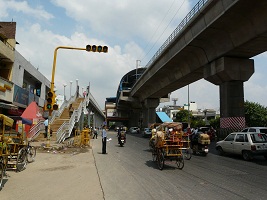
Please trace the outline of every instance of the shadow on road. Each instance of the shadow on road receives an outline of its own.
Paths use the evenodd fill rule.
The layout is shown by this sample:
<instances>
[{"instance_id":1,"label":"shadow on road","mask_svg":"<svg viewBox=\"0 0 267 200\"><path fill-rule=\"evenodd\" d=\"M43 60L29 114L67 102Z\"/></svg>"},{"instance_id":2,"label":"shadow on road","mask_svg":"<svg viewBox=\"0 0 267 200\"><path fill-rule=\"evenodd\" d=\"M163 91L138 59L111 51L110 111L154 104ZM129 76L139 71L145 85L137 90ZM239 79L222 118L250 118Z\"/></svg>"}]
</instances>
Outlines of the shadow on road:
<instances>
[{"instance_id":1,"label":"shadow on road","mask_svg":"<svg viewBox=\"0 0 267 200\"><path fill-rule=\"evenodd\" d=\"M174 161L165 161L164 167L163 170L174 170L178 169L177 166ZM148 162L147 160L145 164L149 167L153 168L154 169L159 169L157 163L157 161L155 161L149 160Z\"/></svg>"}]
</instances>

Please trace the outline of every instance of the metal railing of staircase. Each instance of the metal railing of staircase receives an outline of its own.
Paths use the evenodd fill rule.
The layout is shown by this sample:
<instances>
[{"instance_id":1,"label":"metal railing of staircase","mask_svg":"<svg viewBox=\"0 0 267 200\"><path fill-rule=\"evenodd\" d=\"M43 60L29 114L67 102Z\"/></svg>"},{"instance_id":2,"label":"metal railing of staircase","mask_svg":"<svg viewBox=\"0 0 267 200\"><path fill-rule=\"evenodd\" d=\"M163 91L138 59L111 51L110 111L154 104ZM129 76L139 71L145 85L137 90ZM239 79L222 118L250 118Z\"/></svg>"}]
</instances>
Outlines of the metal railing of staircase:
<instances>
[{"instance_id":1,"label":"metal railing of staircase","mask_svg":"<svg viewBox=\"0 0 267 200\"><path fill-rule=\"evenodd\" d=\"M90 92L86 100L88 105L90 101L92 105L93 104L95 107L95 109L96 107L98 111L104 118L105 116L99 105L91 93Z\"/></svg>"},{"instance_id":2,"label":"metal railing of staircase","mask_svg":"<svg viewBox=\"0 0 267 200\"><path fill-rule=\"evenodd\" d=\"M74 102L75 100L75 96L72 96L68 101L64 101L64 102L60 107L60 108L57 112L52 114L51 123L53 123L56 118L57 117L61 116L62 112L63 114L64 109L68 108L70 104ZM64 132L64 129L63 131L65 124L62 128L62 124L61 127L58 129L56 133L57 137L57 143L59 139L58 138L62 137L62 136ZM63 125L65 123L64 121ZM68 125L67 126L68 128Z\"/></svg>"},{"instance_id":3,"label":"metal railing of staircase","mask_svg":"<svg viewBox=\"0 0 267 200\"><path fill-rule=\"evenodd\" d=\"M79 105L78 109L75 109L69 121L69 123L65 122L67 123L64 122L57 131L57 143L59 143L63 142L66 138L70 137L73 127L74 129L75 121L76 123L79 119L81 115L83 106L84 106L85 102L86 101L82 101Z\"/></svg>"},{"instance_id":4,"label":"metal railing of staircase","mask_svg":"<svg viewBox=\"0 0 267 200\"><path fill-rule=\"evenodd\" d=\"M45 121L43 120L39 120L35 125L31 127L28 134L27 133L27 138L32 140L38 137L41 131L44 131L45 127L43 123ZM75 101L75 97L77 96L73 96L67 101L63 101L65 102L61 105L59 110L57 111L53 111L52 114L50 123L53 123L56 118L57 117L61 116L62 113L66 107L70 107L68 106ZM68 125L67 126L68 128Z\"/></svg>"},{"instance_id":5,"label":"metal railing of staircase","mask_svg":"<svg viewBox=\"0 0 267 200\"><path fill-rule=\"evenodd\" d=\"M28 135L27 133L27 138L31 140L35 139L40 133L41 130L42 132L45 128L44 124L44 120L40 120L36 123L38 124L36 124L30 128Z\"/></svg>"},{"instance_id":6,"label":"metal railing of staircase","mask_svg":"<svg viewBox=\"0 0 267 200\"><path fill-rule=\"evenodd\" d=\"M62 113L66 107L70 107L68 106L75 101L75 96L72 96L71 99L67 100L69 101L64 101L64 103L60 106L59 110L56 111L52 113L51 122L52 124L56 118L57 117L61 116Z\"/></svg>"},{"instance_id":7,"label":"metal railing of staircase","mask_svg":"<svg viewBox=\"0 0 267 200\"><path fill-rule=\"evenodd\" d=\"M75 124L75 122L77 110L74 110L74 111L68 123L67 121L62 124L57 131L56 136L57 134L57 143L61 143L62 142L68 137L71 135L71 132Z\"/></svg>"},{"instance_id":8,"label":"metal railing of staircase","mask_svg":"<svg viewBox=\"0 0 267 200\"><path fill-rule=\"evenodd\" d=\"M57 131L57 143L59 143L63 142L66 138L70 137L73 127L74 129L75 122L79 121L80 118L83 111L86 107L90 100L100 112L102 112L99 105L97 103L93 96L90 93L79 105L78 109L75 109L69 121L70 122L65 122L61 125ZM75 101L75 97L69 101L67 105L69 106L69 104ZM61 113L62 113L64 109L62 109Z\"/></svg>"},{"instance_id":9,"label":"metal railing of staircase","mask_svg":"<svg viewBox=\"0 0 267 200\"><path fill-rule=\"evenodd\" d=\"M66 137L65 137L69 131L69 122L67 121L65 121L60 127L58 130L59 131L57 132L62 134L57 134L57 141L55 142L60 143L64 141Z\"/></svg>"}]
</instances>

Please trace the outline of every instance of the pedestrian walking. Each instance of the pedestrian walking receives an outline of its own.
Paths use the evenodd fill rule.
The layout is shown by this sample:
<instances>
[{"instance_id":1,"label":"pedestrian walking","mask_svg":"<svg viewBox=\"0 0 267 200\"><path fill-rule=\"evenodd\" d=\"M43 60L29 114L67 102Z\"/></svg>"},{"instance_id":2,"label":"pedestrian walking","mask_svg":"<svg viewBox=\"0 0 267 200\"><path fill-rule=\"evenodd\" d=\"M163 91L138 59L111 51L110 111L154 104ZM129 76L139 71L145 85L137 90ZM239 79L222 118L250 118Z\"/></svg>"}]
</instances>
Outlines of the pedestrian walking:
<instances>
[{"instance_id":1,"label":"pedestrian walking","mask_svg":"<svg viewBox=\"0 0 267 200\"><path fill-rule=\"evenodd\" d=\"M70 104L69 109L69 115L70 119L73 113L74 109L72 105L73 104Z\"/></svg>"},{"instance_id":2,"label":"pedestrian walking","mask_svg":"<svg viewBox=\"0 0 267 200\"><path fill-rule=\"evenodd\" d=\"M47 118L44 122L45 129L44 138L46 138L48 133L48 120Z\"/></svg>"},{"instance_id":3,"label":"pedestrian walking","mask_svg":"<svg viewBox=\"0 0 267 200\"><path fill-rule=\"evenodd\" d=\"M102 154L106 154L106 147L107 135L106 128L104 125L102 128Z\"/></svg>"}]
</instances>

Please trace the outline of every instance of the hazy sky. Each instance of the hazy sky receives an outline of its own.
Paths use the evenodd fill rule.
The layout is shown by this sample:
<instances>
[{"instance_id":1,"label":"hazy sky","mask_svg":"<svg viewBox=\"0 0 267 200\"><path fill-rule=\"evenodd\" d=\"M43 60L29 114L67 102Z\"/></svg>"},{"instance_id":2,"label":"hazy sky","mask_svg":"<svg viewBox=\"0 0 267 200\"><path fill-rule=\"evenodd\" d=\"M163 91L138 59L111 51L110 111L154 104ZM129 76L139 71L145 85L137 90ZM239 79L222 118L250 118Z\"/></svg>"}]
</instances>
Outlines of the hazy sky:
<instances>
[{"instance_id":1,"label":"hazy sky","mask_svg":"<svg viewBox=\"0 0 267 200\"><path fill-rule=\"evenodd\" d=\"M109 53L94 53L83 51L62 49L58 50L55 80L55 85L57 89L57 94L63 95L63 84L67 84L66 91L67 99L70 94L70 81L73 81L72 88L73 92L77 78L80 87L86 88L90 81L91 92L103 109L106 97L115 97L118 85L123 75L136 67L136 60L141 60L140 66L145 66L154 54L181 21L198 1L192 0L167 0L161 1L153 0L57 0L0 0L0 21L13 21L17 23L16 40L20 43L16 46L16 50L50 80L52 68L54 49L59 46L67 46L83 48L88 44L105 45L109 47ZM267 107L266 78L267 70L265 66L267 62L267 53L255 57L255 74L244 84L245 100L257 102ZM203 80L190 84L190 101L195 101L200 109L208 108L219 109L219 87ZM171 93L171 98L178 98L177 105L182 105L188 102L188 88L185 87Z\"/></svg>"}]
</instances>

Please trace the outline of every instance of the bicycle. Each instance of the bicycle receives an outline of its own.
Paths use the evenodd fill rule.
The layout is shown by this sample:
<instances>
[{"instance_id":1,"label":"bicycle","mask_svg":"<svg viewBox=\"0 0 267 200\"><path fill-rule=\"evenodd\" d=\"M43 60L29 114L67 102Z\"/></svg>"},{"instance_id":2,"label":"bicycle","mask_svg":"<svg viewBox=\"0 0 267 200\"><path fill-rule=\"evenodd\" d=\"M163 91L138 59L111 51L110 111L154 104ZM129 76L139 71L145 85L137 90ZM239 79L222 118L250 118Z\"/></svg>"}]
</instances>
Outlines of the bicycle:
<instances>
[{"instance_id":1,"label":"bicycle","mask_svg":"<svg viewBox=\"0 0 267 200\"><path fill-rule=\"evenodd\" d=\"M30 142L28 142L27 146L24 148L26 148L26 152L27 156L26 155L27 159L27 162L30 163L34 161L36 156L36 147L30 145Z\"/></svg>"},{"instance_id":2,"label":"bicycle","mask_svg":"<svg viewBox=\"0 0 267 200\"><path fill-rule=\"evenodd\" d=\"M6 144L1 142L0 145L1 143L0 151L1 149L0 154L1 152L0 159L0 190L2 189L3 181L4 176L6 176L6 171L8 160L8 153L7 149Z\"/></svg>"},{"instance_id":3,"label":"bicycle","mask_svg":"<svg viewBox=\"0 0 267 200\"><path fill-rule=\"evenodd\" d=\"M7 160L6 162L5 159L2 157L0 157L0 191L2 189L3 179L5 175L7 165L6 167Z\"/></svg>"},{"instance_id":4,"label":"bicycle","mask_svg":"<svg viewBox=\"0 0 267 200\"><path fill-rule=\"evenodd\" d=\"M16 166L17 171L21 171L24 170L28 162L29 163L30 163L34 161L36 154L36 149L35 147L30 145L30 142L28 142L28 144L22 148L20 149L19 150L17 155Z\"/></svg>"}]
</instances>

